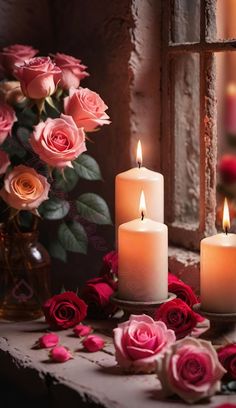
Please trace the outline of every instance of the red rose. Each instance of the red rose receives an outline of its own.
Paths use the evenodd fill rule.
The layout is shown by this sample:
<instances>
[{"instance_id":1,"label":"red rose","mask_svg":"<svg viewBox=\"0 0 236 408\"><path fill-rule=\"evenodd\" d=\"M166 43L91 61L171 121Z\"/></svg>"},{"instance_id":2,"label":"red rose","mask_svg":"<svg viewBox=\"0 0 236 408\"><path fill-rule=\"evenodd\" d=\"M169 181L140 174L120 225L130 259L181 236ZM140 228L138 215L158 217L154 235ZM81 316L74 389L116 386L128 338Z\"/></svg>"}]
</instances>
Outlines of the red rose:
<instances>
[{"instance_id":1,"label":"red rose","mask_svg":"<svg viewBox=\"0 0 236 408\"><path fill-rule=\"evenodd\" d=\"M199 302L196 296L190 286L187 285L176 277L170 273L168 275L168 291L174 293L179 298L189 305L191 307L195 304Z\"/></svg>"},{"instance_id":2,"label":"red rose","mask_svg":"<svg viewBox=\"0 0 236 408\"><path fill-rule=\"evenodd\" d=\"M236 380L236 344L228 344L225 346L221 347L217 350L219 359L221 363L226 370L228 375L231 379Z\"/></svg>"},{"instance_id":3,"label":"red rose","mask_svg":"<svg viewBox=\"0 0 236 408\"><path fill-rule=\"evenodd\" d=\"M192 332L198 321L196 314L187 304L180 299L175 299L161 305L159 309L157 309L155 316L155 320L159 320L163 321L166 325L168 329L174 330L177 339L183 338Z\"/></svg>"},{"instance_id":4,"label":"red rose","mask_svg":"<svg viewBox=\"0 0 236 408\"><path fill-rule=\"evenodd\" d=\"M219 169L221 176L222 180L227 183L232 183L236 182L236 156L234 155L224 155L221 159L219 163Z\"/></svg>"},{"instance_id":5,"label":"red rose","mask_svg":"<svg viewBox=\"0 0 236 408\"><path fill-rule=\"evenodd\" d=\"M43 310L45 315L45 319L52 329L65 329L73 327L82 321L86 317L87 311L87 306L84 301L77 296L74 292L66 292L54 296L45 302L43 306Z\"/></svg>"},{"instance_id":6,"label":"red rose","mask_svg":"<svg viewBox=\"0 0 236 408\"><path fill-rule=\"evenodd\" d=\"M1 71L7 75L14 75L15 65L17 63L23 63L34 57L38 52L39 51L30 46L18 44L14 44L4 48L3 49L0 53L0 65Z\"/></svg>"},{"instance_id":7,"label":"red rose","mask_svg":"<svg viewBox=\"0 0 236 408\"><path fill-rule=\"evenodd\" d=\"M111 285L116 290L117 285L118 273L118 252L116 251L111 251L103 257L103 264L102 268L100 272L100 276L101 276L108 281Z\"/></svg>"},{"instance_id":8,"label":"red rose","mask_svg":"<svg viewBox=\"0 0 236 408\"><path fill-rule=\"evenodd\" d=\"M104 318L114 314L117 308L110 302L110 298L114 291L110 284L104 279L102 277L93 279L87 281L82 293L82 297L88 306L88 316L95 318Z\"/></svg>"}]
</instances>

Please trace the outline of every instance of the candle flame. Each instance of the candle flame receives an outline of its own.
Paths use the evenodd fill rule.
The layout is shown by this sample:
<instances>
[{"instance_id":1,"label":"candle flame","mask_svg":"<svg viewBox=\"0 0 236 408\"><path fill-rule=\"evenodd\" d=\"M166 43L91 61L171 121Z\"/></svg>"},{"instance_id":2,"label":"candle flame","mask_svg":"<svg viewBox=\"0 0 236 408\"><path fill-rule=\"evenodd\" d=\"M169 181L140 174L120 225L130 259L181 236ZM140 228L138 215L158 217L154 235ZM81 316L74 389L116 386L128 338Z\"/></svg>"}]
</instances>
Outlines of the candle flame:
<instances>
[{"instance_id":1,"label":"candle flame","mask_svg":"<svg viewBox=\"0 0 236 408\"><path fill-rule=\"evenodd\" d=\"M229 228L230 230L230 217L228 204L227 199L226 197L224 201L223 218L223 229L226 233L227 235Z\"/></svg>"},{"instance_id":2,"label":"candle flame","mask_svg":"<svg viewBox=\"0 0 236 408\"><path fill-rule=\"evenodd\" d=\"M235 95L236 93L236 83L234 82L230 82L227 86L226 91L227 95Z\"/></svg>"},{"instance_id":3,"label":"candle flame","mask_svg":"<svg viewBox=\"0 0 236 408\"><path fill-rule=\"evenodd\" d=\"M139 167L143 166L142 165L142 149L141 142L139 139L137 146L137 148L136 161Z\"/></svg>"},{"instance_id":4,"label":"candle flame","mask_svg":"<svg viewBox=\"0 0 236 408\"><path fill-rule=\"evenodd\" d=\"M139 208L141 215L141 216L142 221L146 212L146 207L145 196L143 190L141 191L140 202Z\"/></svg>"}]
</instances>

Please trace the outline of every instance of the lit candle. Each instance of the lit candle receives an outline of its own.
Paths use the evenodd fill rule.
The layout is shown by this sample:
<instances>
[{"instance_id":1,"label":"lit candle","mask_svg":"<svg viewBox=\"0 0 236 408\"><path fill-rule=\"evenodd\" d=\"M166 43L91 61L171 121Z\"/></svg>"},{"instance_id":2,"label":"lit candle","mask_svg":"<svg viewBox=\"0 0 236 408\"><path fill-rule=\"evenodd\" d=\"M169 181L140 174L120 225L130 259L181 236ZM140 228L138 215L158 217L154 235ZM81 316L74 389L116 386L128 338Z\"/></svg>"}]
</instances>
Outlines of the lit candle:
<instances>
[{"instance_id":1,"label":"lit candle","mask_svg":"<svg viewBox=\"0 0 236 408\"><path fill-rule=\"evenodd\" d=\"M119 271L118 296L122 299L136 301L157 301L167 299L168 295L168 233L167 226L145 217L146 209L144 192L142 190L140 201L140 216L139 218L120 225L118 232L118 259Z\"/></svg>"},{"instance_id":2,"label":"lit candle","mask_svg":"<svg viewBox=\"0 0 236 408\"><path fill-rule=\"evenodd\" d=\"M201 305L203 310L218 313L229 313L236 312L236 234L229 233L230 225L230 218L227 200L225 198L223 217L223 226L224 232L204 239L201 242L201 269L200 273L201 287Z\"/></svg>"},{"instance_id":3,"label":"lit candle","mask_svg":"<svg viewBox=\"0 0 236 408\"><path fill-rule=\"evenodd\" d=\"M137 163L137 167L116 175L115 192L115 201L116 223L116 238L117 236L119 225L139 217L137 205L142 190L144 191L147 202L147 211L150 219L163 223L164 217L164 179L162 174L150 170L142 166L142 152L141 143L139 140L137 148L137 155L136 159Z\"/></svg>"},{"instance_id":4,"label":"lit candle","mask_svg":"<svg viewBox=\"0 0 236 408\"><path fill-rule=\"evenodd\" d=\"M225 116L225 122L226 132L230 134L236 134L236 84L234 83L230 83L227 87L226 91Z\"/></svg>"}]
</instances>

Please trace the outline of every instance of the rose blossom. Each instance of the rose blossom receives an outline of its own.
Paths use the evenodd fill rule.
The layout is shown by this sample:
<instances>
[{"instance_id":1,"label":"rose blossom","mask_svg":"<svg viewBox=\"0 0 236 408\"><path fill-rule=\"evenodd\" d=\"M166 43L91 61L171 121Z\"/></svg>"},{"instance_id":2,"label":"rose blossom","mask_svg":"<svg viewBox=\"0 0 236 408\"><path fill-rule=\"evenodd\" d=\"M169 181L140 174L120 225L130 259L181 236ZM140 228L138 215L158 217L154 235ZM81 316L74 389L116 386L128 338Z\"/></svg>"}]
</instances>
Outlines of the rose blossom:
<instances>
[{"instance_id":1,"label":"rose blossom","mask_svg":"<svg viewBox=\"0 0 236 408\"><path fill-rule=\"evenodd\" d=\"M99 336L95 335L90 335L83 341L83 345L86 350L90 352L96 352L100 350L104 347L105 343L103 339Z\"/></svg>"},{"instance_id":2,"label":"rose blossom","mask_svg":"<svg viewBox=\"0 0 236 408\"><path fill-rule=\"evenodd\" d=\"M0 195L7 204L13 208L20 210L34 210L38 208L42 202L48 199L48 194L50 186L45 177L39 174L32 168L22 165L17 166L5 176L4 181L4 186L0 191Z\"/></svg>"},{"instance_id":3,"label":"rose blossom","mask_svg":"<svg viewBox=\"0 0 236 408\"><path fill-rule=\"evenodd\" d=\"M217 351L219 360L223 366L227 371L227 373L228 377L234 380L236 380L236 344L227 344L226 346L220 347Z\"/></svg>"},{"instance_id":4,"label":"rose blossom","mask_svg":"<svg viewBox=\"0 0 236 408\"><path fill-rule=\"evenodd\" d=\"M15 67L15 63L23 63L34 57L38 52L38 50L37 50L32 47L27 45L16 44L5 47L4 47L2 51L0 53L0 68L3 72L3 73L14 76Z\"/></svg>"},{"instance_id":5,"label":"rose blossom","mask_svg":"<svg viewBox=\"0 0 236 408\"><path fill-rule=\"evenodd\" d=\"M161 305L159 309L157 309L155 316L155 320L160 320L164 322L168 328L174 330L177 339L183 338L192 332L198 322L197 315L187 304L180 299L175 299Z\"/></svg>"},{"instance_id":6,"label":"rose blossom","mask_svg":"<svg viewBox=\"0 0 236 408\"><path fill-rule=\"evenodd\" d=\"M0 150L0 176L4 174L5 173L7 169L10 164L10 162L8 154L6 153L2 150Z\"/></svg>"},{"instance_id":7,"label":"rose blossom","mask_svg":"<svg viewBox=\"0 0 236 408\"><path fill-rule=\"evenodd\" d=\"M236 157L235 155L231 155L227 154L229 155L224 155L221 159L219 163L219 171L221 175L222 180L227 183L235 183L236 181Z\"/></svg>"},{"instance_id":8,"label":"rose blossom","mask_svg":"<svg viewBox=\"0 0 236 408\"><path fill-rule=\"evenodd\" d=\"M40 337L37 342L36 345L41 348L48 348L55 347L59 342L59 338L56 334L52 333L48 333Z\"/></svg>"},{"instance_id":9,"label":"rose blossom","mask_svg":"<svg viewBox=\"0 0 236 408\"><path fill-rule=\"evenodd\" d=\"M113 284L117 281L118 277L118 252L116 251L112 251L108 253L103 257L103 264L102 268L99 275L105 278L110 282Z\"/></svg>"},{"instance_id":10,"label":"rose blossom","mask_svg":"<svg viewBox=\"0 0 236 408\"><path fill-rule=\"evenodd\" d=\"M36 57L31 59L23 64L16 64L16 75L20 82L22 91L26 97L33 99L42 99L48 97L54 93L61 78L61 71L49 57Z\"/></svg>"},{"instance_id":11,"label":"rose blossom","mask_svg":"<svg viewBox=\"0 0 236 408\"><path fill-rule=\"evenodd\" d=\"M80 84L80 81L86 77L90 75L85 71L87 67L85 65L81 64L81 60L75 58L75 57L71 56L61 53L56 53L53 57L56 64L61 70L62 72L62 78L60 82L60 87L66 90L73 87L74 88L78 88Z\"/></svg>"},{"instance_id":12,"label":"rose blossom","mask_svg":"<svg viewBox=\"0 0 236 408\"><path fill-rule=\"evenodd\" d=\"M44 122L40 122L35 128L30 140L31 145L33 149L39 156L41 160L53 167L63 168L67 166L69 167L73 167L71 161L75 160L80 154L86 151L85 138L85 134L83 128L77 128L71 116L64 115L62 114L60 118L53 119L49 118Z\"/></svg>"},{"instance_id":13,"label":"rose blossom","mask_svg":"<svg viewBox=\"0 0 236 408\"><path fill-rule=\"evenodd\" d=\"M189 305L191 307L195 304L199 302L196 296L190 286L187 285L175 276L169 272L168 277L168 291L174 293L179 298Z\"/></svg>"},{"instance_id":14,"label":"rose blossom","mask_svg":"<svg viewBox=\"0 0 236 408\"><path fill-rule=\"evenodd\" d=\"M193 403L196 401L210 397L220 390L220 381L225 372L218 359L217 354L211 343L203 340L186 337L186 338L178 341L169 348L157 367L158 378L162 385L163 390L166 395L171 395L176 394L189 403Z\"/></svg>"},{"instance_id":15,"label":"rose blossom","mask_svg":"<svg viewBox=\"0 0 236 408\"><path fill-rule=\"evenodd\" d=\"M10 134L14 123L17 119L15 115L15 113L11 106L3 102L0 102L0 145L4 142L8 134Z\"/></svg>"},{"instance_id":16,"label":"rose blossom","mask_svg":"<svg viewBox=\"0 0 236 408\"><path fill-rule=\"evenodd\" d=\"M73 292L66 292L56 295L55 295L44 303L43 308L46 320L50 327L57 329L65 329L73 327L82 321L86 316L87 310L87 306L82 299L81 299Z\"/></svg>"},{"instance_id":17,"label":"rose blossom","mask_svg":"<svg viewBox=\"0 0 236 408\"><path fill-rule=\"evenodd\" d=\"M137 373L142 372L150 373L154 371L156 367L156 363L171 344L173 344L175 340L175 335L173 330L169 330L164 323L160 321L156 322L151 317L144 315L131 315L128 321L120 324L114 330L114 342L116 354L116 359L118 363L125 371L129 371Z\"/></svg>"},{"instance_id":18,"label":"rose blossom","mask_svg":"<svg viewBox=\"0 0 236 408\"><path fill-rule=\"evenodd\" d=\"M110 300L111 294L112 296L114 292L114 288L104 279L102 277L98 278L95 278L87 281L83 289L81 296L84 300L88 306L88 315L93 318L104 318L114 314L117 309L116 306L111 303Z\"/></svg>"},{"instance_id":19,"label":"rose blossom","mask_svg":"<svg viewBox=\"0 0 236 408\"><path fill-rule=\"evenodd\" d=\"M49 355L52 361L61 363L70 360L68 359L73 359L73 357L71 353L68 348L61 346L57 346L50 351Z\"/></svg>"},{"instance_id":20,"label":"rose blossom","mask_svg":"<svg viewBox=\"0 0 236 408\"><path fill-rule=\"evenodd\" d=\"M10 105L14 105L20 103L21 103L25 100L25 96L23 95L19 81L3 81L5 82L0 82L0 98L5 102L9 103Z\"/></svg>"},{"instance_id":21,"label":"rose blossom","mask_svg":"<svg viewBox=\"0 0 236 408\"><path fill-rule=\"evenodd\" d=\"M84 324L80 324L76 326L75 326L73 330L74 333L76 337L82 337L86 336L92 332L92 328L90 326L82 325Z\"/></svg>"},{"instance_id":22,"label":"rose blossom","mask_svg":"<svg viewBox=\"0 0 236 408\"><path fill-rule=\"evenodd\" d=\"M85 131L92 131L99 126L110 123L109 116L105 112L108 108L107 106L98 94L86 88L82 88L76 89L70 89L69 96L64 99L64 109L66 114L72 116L75 122L78 127L83 127Z\"/></svg>"}]
</instances>

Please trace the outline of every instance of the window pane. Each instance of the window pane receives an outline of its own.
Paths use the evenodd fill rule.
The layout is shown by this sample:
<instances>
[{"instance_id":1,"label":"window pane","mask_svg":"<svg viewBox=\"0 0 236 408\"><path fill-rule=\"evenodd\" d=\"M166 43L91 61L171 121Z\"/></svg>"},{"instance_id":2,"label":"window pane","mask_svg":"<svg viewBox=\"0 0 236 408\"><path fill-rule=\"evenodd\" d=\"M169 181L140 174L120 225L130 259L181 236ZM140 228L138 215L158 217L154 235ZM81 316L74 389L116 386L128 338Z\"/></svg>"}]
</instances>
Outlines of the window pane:
<instances>
[{"instance_id":1,"label":"window pane","mask_svg":"<svg viewBox=\"0 0 236 408\"><path fill-rule=\"evenodd\" d=\"M234 0L217 0L216 16L217 28L217 38L220 39L236 39L236 23L235 25L236 17L236 1Z\"/></svg>"},{"instance_id":2,"label":"window pane","mask_svg":"<svg viewBox=\"0 0 236 408\"><path fill-rule=\"evenodd\" d=\"M171 21L171 41L175 43L196 42L200 42L200 0L172 0Z\"/></svg>"},{"instance_id":3,"label":"window pane","mask_svg":"<svg viewBox=\"0 0 236 408\"><path fill-rule=\"evenodd\" d=\"M191 229L197 228L199 223L199 202L200 180L199 172L200 152L199 142L200 122L199 73L199 54L186 54L180 55L173 60L173 77L174 100L173 108L174 114L174 129L175 151L174 159L175 161L174 205L175 219L175 224L181 225Z\"/></svg>"}]
</instances>

